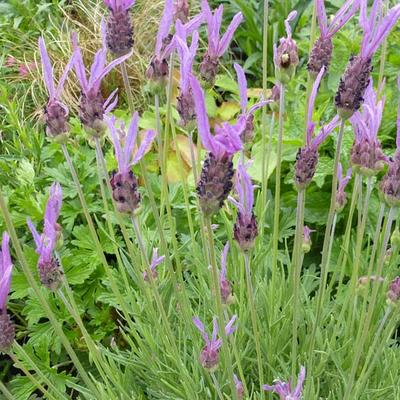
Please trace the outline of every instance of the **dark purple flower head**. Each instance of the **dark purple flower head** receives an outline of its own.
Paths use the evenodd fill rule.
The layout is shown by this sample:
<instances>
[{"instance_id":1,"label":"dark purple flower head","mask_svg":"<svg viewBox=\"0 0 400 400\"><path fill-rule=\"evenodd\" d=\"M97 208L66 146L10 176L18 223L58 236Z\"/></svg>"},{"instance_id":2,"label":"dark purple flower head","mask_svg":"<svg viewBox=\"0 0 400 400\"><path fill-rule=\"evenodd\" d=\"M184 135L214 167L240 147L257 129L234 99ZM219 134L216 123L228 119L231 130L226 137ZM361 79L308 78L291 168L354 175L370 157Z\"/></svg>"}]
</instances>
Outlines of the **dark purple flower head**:
<instances>
[{"instance_id":1,"label":"dark purple flower head","mask_svg":"<svg viewBox=\"0 0 400 400\"><path fill-rule=\"evenodd\" d=\"M379 100L373 88L372 79L365 93L365 100L361 112L357 111L350 119L355 135L355 139L351 151L351 163L353 167L362 174L368 176L374 175L383 169L387 157L383 154L380 143L377 137L382 118L385 99L383 98Z\"/></svg>"},{"instance_id":2,"label":"dark purple flower head","mask_svg":"<svg viewBox=\"0 0 400 400\"><path fill-rule=\"evenodd\" d=\"M343 164L339 163L338 168L338 172L337 177L338 181L338 185L336 193L336 212L340 212L345 207L347 200L345 189L347 185L351 178L352 172L352 168L349 168L345 176L343 176L343 170L342 165Z\"/></svg>"},{"instance_id":3,"label":"dark purple flower head","mask_svg":"<svg viewBox=\"0 0 400 400\"><path fill-rule=\"evenodd\" d=\"M234 226L234 237L242 251L249 251L254 245L255 239L258 233L257 222L253 212L254 198L254 188L251 179L246 170L246 166L239 163L236 175L236 181L235 188L239 198L239 202L230 197L230 201L235 204L238 209L238 214L236 222Z\"/></svg>"},{"instance_id":4,"label":"dark purple flower head","mask_svg":"<svg viewBox=\"0 0 400 400\"><path fill-rule=\"evenodd\" d=\"M223 10L223 5L220 5L213 13L211 10L207 0L202 0L201 5L202 13L207 24L208 40L208 48L200 67L201 76L205 82L211 85L213 84L219 67L219 58L226 52L236 30L242 21L243 20L243 16L241 12L237 13L233 18L226 31L221 38L220 33Z\"/></svg>"},{"instance_id":5,"label":"dark purple flower head","mask_svg":"<svg viewBox=\"0 0 400 400\"><path fill-rule=\"evenodd\" d=\"M292 388L292 384L289 379L288 383L278 380L276 380L272 386L264 385L263 388L266 391L271 391L279 395L281 400L300 400L301 398L306 372L305 367L301 366L300 373L298 378L298 382L295 388Z\"/></svg>"},{"instance_id":6,"label":"dark purple flower head","mask_svg":"<svg viewBox=\"0 0 400 400\"><path fill-rule=\"evenodd\" d=\"M225 304L229 304L233 302L232 291L232 284L227 278L227 259L229 248L229 242L227 242L224 247L223 251L221 255L221 262L220 285L220 289L222 301Z\"/></svg>"},{"instance_id":7,"label":"dark purple flower head","mask_svg":"<svg viewBox=\"0 0 400 400\"><path fill-rule=\"evenodd\" d=\"M192 320L198 330L200 331L205 342L205 345L200 355L200 362L203 367L211 372L217 368L219 361L219 351L222 345L222 338L217 338L218 332L218 325L216 317L213 320L213 330L212 334L211 339L205 330L203 323L199 319L194 317ZM236 326L234 326L237 317L238 316L234 315L225 327L225 335L227 336L232 334L236 330Z\"/></svg>"},{"instance_id":8,"label":"dark purple flower head","mask_svg":"<svg viewBox=\"0 0 400 400\"><path fill-rule=\"evenodd\" d=\"M315 101L317 94L318 88L325 71L325 67L323 67L316 78L310 95L308 107L307 126L306 145L298 151L296 158L295 169L295 183L298 190L301 190L308 186L314 176L318 160L318 148L331 132L338 126L340 119L338 115L337 115L327 124L322 127L319 134L313 138L315 128L315 124L312 119Z\"/></svg>"},{"instance_id":9,"label":"dark purple flower head","mask_svg":"<svg viewBox=\"0 0 400 400\"><path fill-rule=\"evenodd\" d=\"M266 101L262 100L252 106L247 110L248 99L247 96L247 81L244 72L242 68L239 64L235 63L234 67L237 74L238 81L240 102L241 108L241 113L238 119L244 119L246 128L242 134L241 139L243 143L247 143L251 141L253 137L254 126L253 119L253 115L256 110L273 101L271 100Z\"/></svg>"},{"instance_id":10,"label":"dark purple flower head","mask_svg":"<svg viewBox=\"0 0 400 400\"><path fill-rule=\"evenodd\" d=\"M151 275L152 273L152 278L155 279L158 277L158 273L156 269L164 260L166 256L159 256L158 253L158 249L154 247L153 252L150 267ZM147 270L143 272L143 278L146 282L149 281L148 271Z\"/></svg>"},{"instance_id":11,"label":"dark purple flower head","mask_svg":"<svg viewBox=\"0 0 400 400\"><path fill-rule=\"evenodd\" d=\"M50 188L50 192L45 211L43 233L40 235L30 219L27 219L27 223L33 236L36 247L36 252L39 256L38 262L38 266L40 277L42 284L52 290L57 290L61 283L62 273L59 267L58 261L54 256L54 251L61 234L61 229L57 221L60 214L62 203L62 190L59 183L53 183Z\"/></svg>"},{"instance_id":12,"label":"dark purple flower head","mask_svg":"<svg viewBox=\"0 0 400 400\"><path fill-rule=\"evenodd\" d=\"M66 105L61 100L61 95L67 76L73 65L74 57L71 57L62 74L57 86L54 85L54 74L45 44L44 40L41 36L38 41L43 70L43 76L49 95L49 99L45 108L45 113L46 131L47 135L58 140L62 141L66 139L66 135L68 131L68 119L69 111Z\"/></svg>"},{"instance_id":13,"label":"dark purple flower head","mask_svg":"<svg viewBox=\"0 0 400 400\"><path fill-rule=\"evenodd\" d=\"M244 389L243 384L238 378L235 373L234 376L233 375L235 385L236 393L238 400L242 400L244 395Z\"/></svg>"},{"instance_id":14,"label":"dark purple flower head","mask_svg":"<svg viewBox=\"0 0 400 400\"><path fill-rule=\"evenodd\" d=\"M126 54L130 52L133 46L133 27L129 10L134 4L136 0L104 0L105 5L110 9L110 13L106 21L106 29L107 33L106 38L108 48L112 54L118 57Z\"/></svg>"},{"instance_id":15,"label":"dark purple flower head","mask_svg":"<svg viewBox=\"0 0 400 400\"><path fill-rule=\"evenodd\" d=\"M388 10L385 17L382 17L383 13L382 8L382 0L374 0L371 9L369 17L367 15L368 0L361 0L360 15L360 25L364 33L362 41L360 54L356 56L351 56L343 76L341 77L338 90L335 97L335 104L341 117L347 119L352 116L354 112L358 110L364 101L364 96L370 80L370 74L372 70L371 61L373 55L390 31L400 17L400 4Z\"/></svg>"},{"instance_id":16,"label":"dark purple flower head","mask_svg":"<svg viewBox=\"0 0 400 400\"><path fill-rule=\"evenodd\" d=\"M180 94L177 99L177 108L181 118L181 124L186 125L194 119L195 117L194 103L192 91L190 85L190 77L192 74L192 66L197 52L199 35L197 31L193 32L192 41L190 47L187 44L186 30L179 19L176 23L176 33L173 40L175 39L177 51L180 61Z\"/></svg>"},{"instance_id":17,"label":"dark purple flower head","mask_svg":"<svg viewBox=\"0 0 400 400\"><path fill-rule=\"evenodd\" d=\"M0 254L0 313L6 311L7 298L10 290L12 270L13 266L10 254L9 245L9 236L7 232L4 232L2 236L2 244Z\"/></svg>"},{"instance_id":18,"label":"dark purple flower head","mask_svg":"<svg viewBox=\"0 0 400 400\"><path fill-rule=\"evenodd\" d=\"M138 191L138 184L137 179L131 170L131 166L137 164L142 158L156 135L156 132L152 130L147 131L145 136L135 154L134 149L137 143L139 114L136 112L133 116L127 132L126 133L123 121L117 121L115 117L106 117L106 121L108 125L110 132L118 165L118 171L113 171L110 181L113 193L112 193L118 209L122 213L133 213L138 208L140 201L140 195Z\"/></svg>"},{"instance_id":19,"label":"dark purple flower head","mask_svg":"<svg viewBox=\"0 0 400 400\"><path fill-rule=\"evenodd\" d=\"M90 130L93 134L98 135L103 133L105 128L103 121L104 115L110 112L117 104L116 90L104 101L100 88L102 79L115 67L130 57L131 53L126 54L106 64L107 54L106 33L106 29L104 21L102 22L103 47L95 55L93 63L91 67L89 79L87 77L80 48L79 47L76 33L73 32L72 39L74 50L74 67L81 87L80 112L80 119L86 129Z\"/></svg>"},{"instance_id":20,"label":"dark purple flower head","mask_svg":"<svg viewBox=\"0 0 400 400\"><path fill-rule=\"evenodd\" d=\"M328 69L331 60L333 47L332 38L353 16L359 8L360 4L360 0L347 0L333 18L329 25L328 22L324 2L324 0L316 0L317 10L317 14L320 31L320 36L314 44L312 49L307 67L310 73L316 76L323 66L324 66Z\"/></svg>"},{"instance_id":21,"label":"dark purple flower head","mask_svg":"<svg viewBox=\"0 0 400 400\"><path fill-rule=\"evenodd\" d=\"M278 47L274 43L274 55L275 73L276 77L281 83L285 84L289 82L294 75L296 67L299 63L298 50L296 42L292 38L292 31L290 26L290 22L295 19L297 15L297 11L293 10L289 14L285 21L285 25L287 36L280 39Z\"/></svg>"},{"instance_id":22,"label":"dark purple flower head","mask_svg":"<svg viewBox=\"0 0 400 400\"><path fill-rule=\"evenodd\" d=\"M398 275L391 283L387 294L388 300L393 303L398 303L398 302L400 298L400 278Z\"/></svg>"}]
</instances>

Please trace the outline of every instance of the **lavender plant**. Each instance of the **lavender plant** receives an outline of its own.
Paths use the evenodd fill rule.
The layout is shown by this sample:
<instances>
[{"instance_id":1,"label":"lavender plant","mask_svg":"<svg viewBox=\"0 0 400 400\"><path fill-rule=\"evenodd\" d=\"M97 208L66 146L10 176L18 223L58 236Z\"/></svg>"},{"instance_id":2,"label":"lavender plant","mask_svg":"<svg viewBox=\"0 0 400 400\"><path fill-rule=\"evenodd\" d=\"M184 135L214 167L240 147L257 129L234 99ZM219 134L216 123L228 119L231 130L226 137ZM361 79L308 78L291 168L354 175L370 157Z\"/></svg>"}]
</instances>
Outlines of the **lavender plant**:
<instances>
[{"instance_id":1,"label":"lavender plant","mask_svg":"<svg viewBox=\"0 0 400 400\"><path fill-rule=\"evenodd\" d=\"M3 354L0 390L7 398L25 399L33 394L52 399L266 399L338 399L397 398L398 386L393 377L397 371L400 286L397 267L400 248L398 214L400 195L400 101L398 107L396 151L390 151L394 127L392 69L382 69L387 53L383 51L378 62L387 79L372 79L372 57L384 40L396 40L395 26L400 16L400 7L385 8L381 0L373 0L368 14L367 0L346 1L331 19L326 14L329 4L316 0L314 5L321 35L313 44L308 63L302 52L309 29L301 7L291 11L287 2L279 11L287 31L274 50L275 78L269 79L263 59L263 91L253 87L258 78L244 72L255 60L241 60L243 67L222 57L228 51L233 59L241 55L241 49L229 49L237 28L248 14L218 6L213 12L206 0L201 2L201 13L193 17L189 1L166 0L147 77L159 83L153 105L134 113L126 61L143 65L131 18L144 5L139 1L104 0L109 12L101 25L103 46L95 55L87 78L83 48L73 34L73 50L60 75L50 61L43 36L38 41L47 95L44 117L47 136L57 143L31 147L40 153L40 164L34 154L17 161L13 180L0 176L0 225L5 228L0 255L0 350ZM334 97L331 91L335 71L343 65L336 53L348 52L345 46L337 32L354 29L347 22L359 12L362 35L360 54L351 58ZM42 232L28 219L37 258L21 223L26 214L37 220L43 211L31 193L52 179L46 206ZM105 101L101 82L120 64L130 111L114 93ZM78 113L62 93L68 79L74 88L73 66L82 91ZM10 174L12 157L0 156L0 167ZM97 149L80 140L85 131ZM212 321L212 335L201 321ZM264 10L279 10L265 1ZM255 111L263 107L263 122ZM303 109L306 120L305 133L302 126ZM60 148L65 156L66 166L60 159ZM275 167L275 180L267 180ZM107 65L108 51L114 59ZM287 381L274 378L289 375ZM37 266L39 279L32 273ZM265 133L269 121L270 137Z\"/></svg>"}]
</instances>

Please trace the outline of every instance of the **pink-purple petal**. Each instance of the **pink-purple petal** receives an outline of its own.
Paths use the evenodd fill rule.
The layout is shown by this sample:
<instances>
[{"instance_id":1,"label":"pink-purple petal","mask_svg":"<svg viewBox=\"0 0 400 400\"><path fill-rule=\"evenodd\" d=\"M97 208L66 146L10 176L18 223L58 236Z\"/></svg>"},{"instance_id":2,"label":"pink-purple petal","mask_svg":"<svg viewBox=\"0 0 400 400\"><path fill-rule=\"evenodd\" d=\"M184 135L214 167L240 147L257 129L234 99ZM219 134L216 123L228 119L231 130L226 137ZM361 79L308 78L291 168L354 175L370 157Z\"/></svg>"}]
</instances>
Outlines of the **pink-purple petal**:
<instances>
[{"instance_id":1,"label":"pink-purple petal","mask_svg":"<svg viewBox=\"0 0 400 400\"><path fill-rule=\"evenodd\" d=\"M234 67L237 75L239 92L240 102L242 113L245 113L246 111L248 101L247 94L247 82L243 68L238 64L236 63L235 62Z\"/></svg>"},{"instance_id":2,"label":"pink-purple petal","mask_svg":"<svg viewBox=\"0 0 400 400\"><path fill-rule=\"evenodd\" d=\"M45 43L43 38L41 37L40 36L38 43L39 43L39 47L41 58L43 69L43 77L49 94L50 100L55 98L56 96L54 84L53 70L51 64L47 51Z\"/></svg>"},{"instance_id":3,"label":"pink-purple petal","mask_svg":"<svg viewBox=\"0 0 400 400\"><path fill-rule=\"evenodd\" d=\"M236 30L240 24L243 20L243 16L241 12L238 12L233 18L225 33L222 37L219 43L217 55L220 57L224 54L228 47L231 41Z\"/></svg>"},{"instance_id":4,"label":"pink-purple petal","mask_svg":"<svg viewBox=\"0 0 400 400\"><path fill-rule=\"evenodd\" d=\"M132 164L137 164L145 154L146 150L150 145L154 139L157 134L158 133L154 130L148 130L145 135L144 139L143 139L135 156L132 162Z\"/></svg>"}]
</instances>

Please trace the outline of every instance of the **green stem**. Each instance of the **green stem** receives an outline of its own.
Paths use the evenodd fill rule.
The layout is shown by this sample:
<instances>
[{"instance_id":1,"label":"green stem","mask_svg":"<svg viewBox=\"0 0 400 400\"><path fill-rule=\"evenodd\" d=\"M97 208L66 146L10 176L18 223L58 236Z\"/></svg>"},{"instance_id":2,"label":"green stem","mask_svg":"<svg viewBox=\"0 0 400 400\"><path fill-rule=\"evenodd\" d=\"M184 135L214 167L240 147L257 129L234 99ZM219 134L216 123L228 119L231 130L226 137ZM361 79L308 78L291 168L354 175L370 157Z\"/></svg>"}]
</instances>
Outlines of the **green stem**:
<instances>
[{"instance_id":1,"label":"green stem","mask_svg":"<svg viewBox=\"0 0 400 400\"><path fill-rule=\"evenodd\" d=\"M8 400L15 400L14 396L11 394L1 380L0 381L0 389L4 395Z\"/></svg>"},{"instance_id":2,"label":"green stem","mask_svg":"<svg viewBox=\"0 0 400 400\"><path fill-rule=\"evenodd\" d=\"M255 295L252 284L251 275L250 263L249 256L246 252L243 255L245 263L246 282L247 290L247 294L250 304L250 311L254 338L256 350L258 369L258 373L260 388L261 399L265 399L265 393L263 389L264 378L262 357L260 337L258 328L255 301L254 297Z\"/></svg>"},{"instance_id":3,"label":"green stem","mask_svg":"<svg viewBox=\"0 0 400 400\"><path fill-rule=\"evenodd\" d=\"M220 336L222 339L222 348L224 356L225 363L229 377L231 387L232 397L237 400L236 387L233 378L233 369L231 359L231 357L226 338L224 326L223 324L224 320L220 289L219 276L216 260L215 251L215 247L213 237L213 233L211 225L211 217L205 217L208 240L208 244L211 262L212 270L212 280L215 302L216 313L217 313L219 324L218 323Z\"/></svg>"},{"instance_id":4,"label":"green stem","mask_svg":"<svg viewBox=\"0 0 400 400\"><path fill-rule=\"evenodd\" d=\"M92 391L94 395L98 395L99 393L96 387L88 375L78 358L68 339L65 335L60 324L57 319L33 276L29 266L25 258L7 207L2 192L0 192L0 206L4 219L9 234L18 259L21 266L30 286L34 291L36 296L44 310L49 320L60 340L85 383Z\"/></svg>"},{"instance_id":5,"label":"green stem","mask_svg":"<svg viewBox=\"0 0 400 400\"><path fill-rule=\"evenodd\" d=\"M360 327L358 332L355 351L352 365L344 396L344 400L350 400L356 372L363 350L365 342L368 336L368 332L373 313L374 312L379 285L373 285L372 295L370 301L367 315L363 323L360 323ZM397 210L396 208L391 207L387 218L385 222L384 235L383 242L382 240L380 255L378 261L377 276L381 276L383 267L385 254L390 236L392 224Z\"/></svg>"},{"instance_id":6,"label":"green stem","mask_svg":"<svg viewBox=\"0 0 400 400\"><path fill-rule=\"evenodd\" d=\"M129 79L126 66L126 61L125 61L120 64L120 66L121 72L125 88L125 91L127 95L128 101L128 105L131 113L135 112L134 111L134 105L132 93L129 82Z\"/></svg>"},{"instance_id":7,"label":"green stem","mask_svg":"<svg viewBox=\"0 0 400 400\"><path fill-rule=\"evenodd\" d=\"M303 188L298 193L297 200L296 223L296 227L294 243L294 249L292 259L292 279L293 297L294 301L293 306L293 315L292 338L292 350L291 354L292 366L292 377L295 377L297 372L297 367L298 325L300 309L300 282L302 262L303 258L302 255L302 242L304 226L305 191Z\"/></svg>"}]
</instances>

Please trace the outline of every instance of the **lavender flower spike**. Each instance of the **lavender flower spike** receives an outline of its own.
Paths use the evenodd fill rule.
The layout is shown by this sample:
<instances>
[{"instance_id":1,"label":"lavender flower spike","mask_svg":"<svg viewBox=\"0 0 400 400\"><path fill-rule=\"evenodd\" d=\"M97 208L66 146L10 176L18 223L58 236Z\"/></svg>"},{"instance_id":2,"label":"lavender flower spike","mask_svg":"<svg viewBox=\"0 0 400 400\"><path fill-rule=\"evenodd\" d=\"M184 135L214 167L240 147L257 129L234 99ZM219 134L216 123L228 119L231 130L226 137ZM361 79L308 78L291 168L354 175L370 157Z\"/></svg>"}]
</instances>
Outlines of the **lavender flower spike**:
<instances>
[{"instance_id":1,"label":"lavender flower spike","mask_svg":"<svg viewBox=\"0 0 400 400\"><path fill-rule=\"evenodd\" d=\"M239 197L239 201L234 200L233 198L229 198L230 201L235 204L238 209L238 215L234 227L234 237L242 251L246 252L252 248L256 237L258 233L257 222L253 211L254 197L254 188L251 179L246 170L246 166L239 163L236 175L235 189Z\"/></svg>"},{"instance_id":2,"label":"lavender flower spike","mask_svg":"<svg viewBox=\"0 0 400 400\"><path fill-rule=\"evenodd\" d=\"M200 73L203 80L207 83L212 86L215 80L219 65L219 59L227 50L235 31L243 20L243 16L240 12L235 15L223 36L220 39L220 32L223 10L223 5L221 5L212 13L207 0L202 0L201 5L202 13L207 23L208 41L208 49L200 66Z\"/></svg>"},{"instance_id":3,"label":"lavender flower spike","mask_svg":"<svg viewBox=\"0 0 400 400\"><path fill-rule=\"evenodd\" d=\"M235 385L236 393L238 400L242 400L244 395L244 389L243 384L238 378L236 375L235 373L233 377Z\"/></svg>"},{"instance_id":4,"label":"lavender flower spike","mask_svg":"<svg viewBox=\"0 0 400 400\"><path fill-rule=\"evenodd\" d=\"M341 163L339 163L338 168L338 187L336 193L336 212L340 212L345 207L347 200L346 194L345 192L345 188L350 180L351 178L352 173L352 169L350 167L347 171L346 175L343 178L343 169Z\"/></svg>"},{"instance_id":5,"label":"lavender flower spike","mask_svg":"<svg viewBox=\"0 0 400 400\"><path fill-rule=\"evenodd\" d=\"M165 257L164 255L162 256L158 256L158 249L154 247L150 267L150 269L152 276L153 279L157 279L158 275L156 268L164 261ZM149 281L148 271L147 270L143 272L143 278L146 282Z\"/></svg>"},{"instance_id":6,"label":"lavender flower spike","mask_svg":"<svg viewBox=\"0 0 400 400\"><path fill-rule=\"evenodd\" d=\"M221 255L221 263L220 284L220 288L221 296L223 304L231 304L234 300L232 294L232 284L227 278L227 257L229 249L229 242L227 242L224 247L223 251Z\"/></svg>"},{"instance_id":7,"label":"lavender flower spike","mask_svg":"<svg viewBox=\"0 0 400 400\"><path fill-rule=\"evenodd\" d=\"M205 148L209 152L204 162L199 181L197 185L197 192L200 199L200 204L203 212L206 216L210 216L215 213L221 208L233 185L232 178L234 174L232 159L234 154L238 151L242 149L242 143L240 139L241 134L245 128L243 121L239 121L235 126L225 122L222 126L215 126L215 136L211 135L210 128L205 106L204 93L195 77L191 77L190 82L193 93L197 118L198 130L202 143Z\"/></svg>"},{"instance_id":8,"label":"lavender flower spike","mask_svg":"<svg viewBox=\"0 0 400 400\"><path fill-rule=\"evenodd\" d=\"M181 117L181 125L185 126L195 118L194 101L192 91L190 85L190 77L192 73L192 66L197 52L199 35L197 31L193 32L192 41L189 48L187 44L186 31L180 20L176 21L176 33L175 38L177 45L177 50L180 61L180 94L177 99L177 109Z\"/></svg>"},{"instance_id":9,"label":"lavender flower spike","mask_svg":"<svg viewBox=\"0 0 400 400\"><path fill-rule=\"evenodd\" d=\"M144 155L147 149L151 144L157 132L151 130L147 131L145 137L135 155L133 152L137 142L139 116L137 112L133 116L126 134L124 126L122 121L117 122L115 116L105 118L108 125L113 143L118 166L118 171L112 172L110 182L113 193L112 193L118 209L122 213L134 213L138 207L140 202L140 195L138 191L138 184L136 176L132 172L130 167L138 163Z\"/></svg>"},{"instance_id":10,"label":"lavender flower spike","mask_svg":"<svg viewBox=\"0 0 400 400\"><path fill-rule=\"evenodd\" d=\"M198 318L194 317L192 320L198 330L200 331L205 342L205 346L204 346L200 355L200 363L203 367L211 372L216 371L219 361L219 351L222 345L222 338L217 339L218 329L218 325L216 317L213 320L213 330L211 340L208 335L202 322ZM234 324L236 320L236 315L234 315L225 327L225 336L231 335L235 331L236 327Z\"/></svg>"},{"instance_id":11,"label":"lavender flower spike","mask_svg":"<svg viewBox=\"0 0 400 400\"><path fill-rule=\"evenodd\" d=\"M351 151L351 164L355 170L366 176L371 176L376 174L383 169L386 158L382 151L377 135L380 125L383 113L384 101L386 100L383 98L378 101L377 96L373 88L373 83L371 79L365 94L365 102L361 111L356 112L350 119L352 125L355 133L355 139Z\"/></svg>"},{"instance_id":12,"label":"lavender flower spike","mask_svg":"<svg viewBox=\"0 0 400 400\"><path fill-rule=\"evenodd\" d=\"M183 23L184 23L188 22L189 14L189 4L188 0L175 0L174 3L174 21L178 21L179 20Z\"/></svg>"},{"instance_id":13,"label":"lavender flower spike","mask_svg":"<svg viewBox=\"0 0 400 400\"><path fill-rule=\"evenodd\" d=\"M389 168L386 174L383 178L380 184L380 188L383 193L385 199L388 204L392 206L396 207L400 205L400 95L399 97L398 105L397 128L396 146L397 148L395 154L393 158L388 160ZM399 73L397 82L398 86L399 94L400 92L400 75Z\"/></svg>"},{"instance_id":14,"label":"lavender flower spike","mask_svg":"<svg viewBox=\"0 0 400 400\"><path fill-rule=\"evenodd\" d=\"M59 183L53 183L51 187L48 201L46 207L44 218L44 224L43 233L39 234L32 222L28 217L27 223L32 233L36 247L36 251L39 255L38 266L41 283L48 288L53 291L57 290L61 284L62 280L62 272L60 269L59 262L54 255L54 251L61 234L61 228L57 221L61 210L62 202L62 190Z\"/></svg>"},{"instance_id":15,"label":"lavender flower spike","mask_svg":"<svg viewBox=\"0 0 400 400\"><path fill-rule=\"evenodd\" d=\"M106 29L104 21L102 21L103 48L95 54L93 63L91 67L89 79L87 78L80 48L79 47L76 33L73 33L72 40L74 51L74 63L75 71L81 86L80 111L79 115L82 123L88 133L96 137L102 136L105 131L104 115L110 112L117 104L116 91L112 92L105 102L100 89L102 79L115 67L130 57L131 53L126 54L114 60L106 66L107 50Z\"/></svg>"},{"instance_id":16,"label":"lavender flower spike","mask_svg":"<svg viewBox=\"0 0 400 400\"><path fill-rule=\"evenodd\" d=\"M69 111L66 105L61 100L61 95L67 76L73 65L74 59L72 56L62 74L57 86L55 88L53 70L47 51L44 40L41 36L38 42L43 69L43 75L46 87L47 87L49 98L44 110L44 114L46 126L46 134L60 143L66 141L68 130L68 119Z\"/></svg>"},{"instance_id":17,"label":"lavender flower spike","mask_svg":"<svg viewBox=\"0 0 400 400\"><path fill-rule=\"evenodd\" d=\"M7 232L4 232L2 238L2 244L0 254L0 352L7 352L10 348L14 340L15 334L15 330L14 325L7 313L7 298L10 291L12 270L13 266L11 259L9 247L9 236Z\"/></svg>"},{"instance_id":18,"label":"lavender flower spike","mask_svg":"<svg viewBox=\"0 0 400 400\"><path fill-rule=\"evenodd\" d=\"M335 97L335 104L341 117L345 119L350 118L360 107L364 100L364 95L369 83L370 78L370 74L372 70L371 61L373 55L400 17L400 5L395 6L387 11L386 16L382 19L382 0L374 0L369 17L367 15L368 0L361 0L360 15L360 25L363 30L363 37L361 45L361 51L359 55L351 57L347 66L345 72L340 81L338 90Z\"/></svg>"},{"instance_id":19,"label":"lavender flower spike","mask_svg":"<svg viewBox=\"0 0 400 400\"><path fill-rule=\"evenodd\" d=\"M109 8L110 12L106 22L106 27L107 33L106 37L107 46L111 53L118 57L122 56L130 52L133 46L133 27L130 15L129 10L134 4L136 0L104 0L105 5Z\"/></svg>"},{"instance_id":20,"label":"lavender flower spike","mask_svg":"<svg viewBox=\"0 0 400 400\"><path fill-rule=\"evenodd\" d=\"M247 81L244 72L242 68L239 64L235 63L234 67L237 74L239 89L239 93L241 109L241 113L239 117L245 120L245 129L241 136L242 143L246 143L251 142L253 137L254 127L254 112L258 109L273 101L271 100L266 101L262 100L255 104L248 110L247 109L248 100L247 95Z\"/></svg>"},{"instance_id":21,"label":"lavender flower spike","mask_svg":"<svg viewBox=\"0 0 400 400\"><path fill-rule=\"evenodd\" d=\"M320 29L320 36L314 44L310 56L307 66L308 70L312 75L316 76L323 66L325 66L327 71L331 60L333 47L332 38L354 15L360 7L360 0L347 0L334 17L329 25L328 24L324 2L324 0L316 0L318 21Z\"/></svg>"},{"instance_id":22,"label":"lavender flower spike","mask_svg":"<svg viewBox=\"0 0 400 400\"><path fill-rule=\"evenodd\" d=\"M289 23L296 18L298 12L294 10L290 12L286 20L285 21L285 25L287 36L286 38L281 38L278 48L274 43L274 54L275 74L277 79L283 84L288 83L294 75L297 66L299 62L297 43L292 39L292 31Z\"/></svg>"},{"instance_id":23,"label":"lavender flower spike","mask_svg":"<svg viewBox=\"0 0 400 400\"><path fill-rule=\"evenodd\" d=\"M306 145L298 151L296 158L295 169L295 184L298 190L303 190L308 186L314 176L318 161L318 148L326 138L339 124L339 116L336 115L329 123L322 127L320 133L313 140L313 136L315 128L315 124L312 120L312 115L319 85L325 72L325 67L323 67L319 73L314 83L312 91L310 96L308 108L307 125Z\"/></svg>"},{"instance_id":24,"label":"lavender flower spike","mask_svg":"<svg viewBox=\"0 0 400 400\"><path fill-rule=\"evenodd\" d=\"M301 366L300 373L298 378L298 382L295 388L293 390L291 381L287 383L279 380L276 380L272 386L264 385L263 388L266 391L271 391L279 395L281 400L301 400L302 391L306 373L304 366Z\"/></svg>"}]
</instances>

